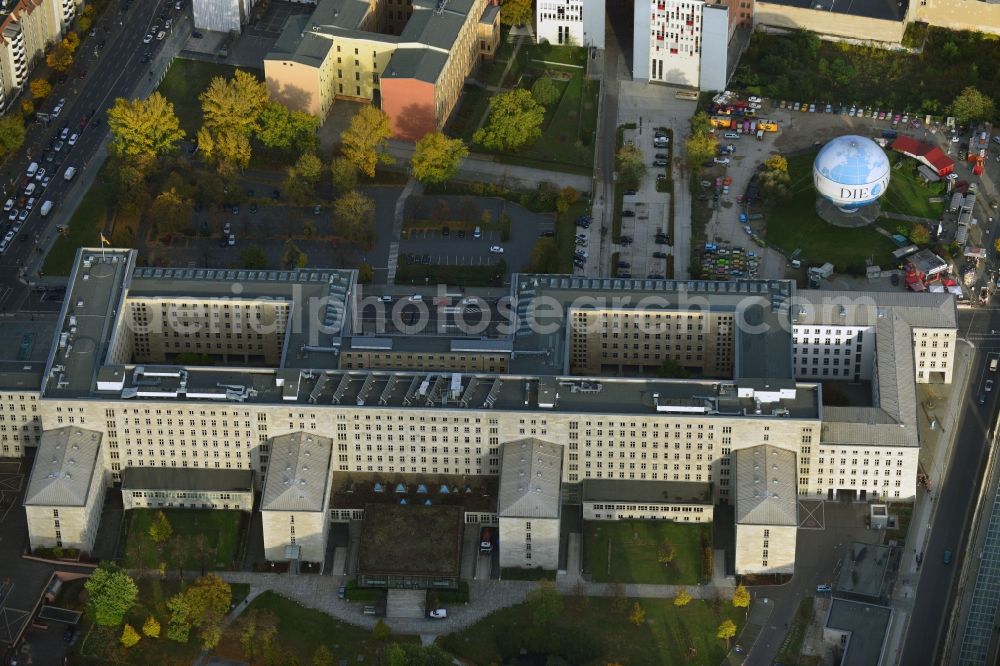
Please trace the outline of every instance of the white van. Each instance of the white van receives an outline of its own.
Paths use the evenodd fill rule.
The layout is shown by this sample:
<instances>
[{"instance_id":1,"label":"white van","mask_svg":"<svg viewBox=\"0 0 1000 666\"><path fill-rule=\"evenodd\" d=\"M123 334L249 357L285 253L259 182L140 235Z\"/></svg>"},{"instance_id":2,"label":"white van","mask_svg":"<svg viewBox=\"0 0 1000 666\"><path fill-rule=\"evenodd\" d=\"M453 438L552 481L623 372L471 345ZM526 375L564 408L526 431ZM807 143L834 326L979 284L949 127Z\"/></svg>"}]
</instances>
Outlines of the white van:
<instances>
[{"instance_id":1,"label":"white van","mask_svg":"<svg viewBox=\"0 0 1000 666\"><path fill-rule=\"evenodd\" d=\"M40 209L40 215L43 217L47 216L54 206L53 201L47 199L42 205Z\"/></svg>"},{"instance_id":2,"label":"white van","mask_svg":"<svg viewBox=\"0 0 1000 666\"><path fill-rule=\"evenodd\" d=\"M71 167L67 168L64 174L64 179L68 181L72 180L76 172L76 167Z\"/></svg>"},{"instance_id":3,"label":"white van","mask_svg":"<svg viewBox=\"0 0 1000 666\"><path fill-rule=\"evenodd\" d=\"M39 166L37 162L32 162L29 166L27 170L27 175L30 179L30 177L34 177L38 170Z\"/></svg>"}]
</instances>

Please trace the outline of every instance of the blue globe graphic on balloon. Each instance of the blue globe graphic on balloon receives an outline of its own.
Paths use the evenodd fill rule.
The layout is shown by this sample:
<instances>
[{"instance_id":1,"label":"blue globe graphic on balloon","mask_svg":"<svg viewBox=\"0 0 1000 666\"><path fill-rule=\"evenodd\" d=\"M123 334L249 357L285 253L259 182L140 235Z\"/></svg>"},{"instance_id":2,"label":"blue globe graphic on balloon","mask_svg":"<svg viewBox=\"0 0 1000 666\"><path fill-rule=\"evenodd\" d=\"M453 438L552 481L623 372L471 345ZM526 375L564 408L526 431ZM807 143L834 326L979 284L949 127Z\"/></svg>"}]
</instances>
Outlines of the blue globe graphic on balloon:
<instances>
[{"instance_id":1,"label":"blue globe graphic on balloon","mask_svg":"<svg viewBox=\"0 0 1000 666\"><path fill-rule=\"evenodd\" d=\"M841 210L850 212L871 204L884 194L890 179L890 162L881 147L869 138L855 135L845 135L832 140L822 147L814 161L813 171L814 183L819 194L830 201Z\"/></svg>"}]
</instances>

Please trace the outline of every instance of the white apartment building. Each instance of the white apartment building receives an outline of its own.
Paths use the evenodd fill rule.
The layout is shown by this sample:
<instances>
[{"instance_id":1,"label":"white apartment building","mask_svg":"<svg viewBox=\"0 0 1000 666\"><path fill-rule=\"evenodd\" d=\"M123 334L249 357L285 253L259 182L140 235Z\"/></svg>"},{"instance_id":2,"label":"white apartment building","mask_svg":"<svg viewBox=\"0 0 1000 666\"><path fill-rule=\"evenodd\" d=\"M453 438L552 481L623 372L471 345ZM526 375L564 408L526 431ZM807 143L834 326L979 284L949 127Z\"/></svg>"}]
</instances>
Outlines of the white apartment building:
<instances>
[{"instance_id":1,"label":"white apartment building","mask_svg":"<svg viewBox=\"0 0 1000 666\"><path fill-rule=\"evenodd\" d=\"M957 323L950 295L919 294L847 295L837 292L797 292L794 283L780 280L731 282L648 280L514 275L509 333L497 326L465 337L432 330L423 336L410 325L373 334L356 314L374 303L365 302L351 270L254 271L136 267L134 250L82 250L78 257L45 362L0 359L0 435L6 455L20 455L51 430L73 425L100 433L102 468L117 482L129 468L251 470L267 484L300 465L276 450L280 438L330 440L330 470L344 474L502 476L506 451L525 442L559 452L551 467L562 485L598 480L621 484L621 492L600 502L609 520L622 517L618 504L653 513L639 482L710 484L712 503L737 502L734 454L763 444L791 453L796 461L795 494L807 497L909 500L915 495L918 447L915 382L949 382ZM301 526L300 509L267 508L282 519L273 525L270 556L285 558L294 513L297 546L301 530L318 534L329 509L329 496L307 480L318 525ZM379 370L343 368L339 352L361 339L389 354L405 348L417 356L412 367ZM677 380L635 376L659 343L671 345L659 351L719 376L713 379ZM823 407L821 380L871 381L871 407ZM453 353L449 371L421 368L420 347ZM176 365L176 354L189 350L237 365ZM505 354L505 372L481 372L481 355ZM183 313L181 330L147 330L172 319L151 316L153 312ZM709 352L732 359L729 374L697 357ZM498 511L500 518L531 522L534 540L537 520ZM230 334L236 324L250 328L244 340ZM485 301L491 313L503 310L495 301ZM500 496L518 495L509 483Z\"/></svg>"},{"instance_id":2,"label":"white apartment building","mask_svg":"<svg viewBox=\"0 0 1000 666\"><path fill-rule=\"evenodd\" d=\"M48 48L62 38L69 29L79 10L83 5L83 0L17 0L6 4L0 11L0 109L5 109L25 87L35 66L44 56Z\"/></svg>"},{"instance_id":3,"label":"white apartment building","mask_svg":"<svg viewBox=\"0 0 1000 666\"><path fill-rule=\"evenodd\" d=\"M733 10L726 4L707 4L701 0L635 0L634 5L633 38L633 80L652 81L710 90L723 90L727 79L727 63L728 43L732 32L730 14ZM605 37L605 5L601 3L585 0L540 0L536 5L536 38L555 44L573 44L603 49ZM711 41L704 39L706 29Z\"/></svg>"},{"instance_id":4,"label":"white apartment building","mask_svg":"<svg viewBox=\"0 0 1000 666\"><path fill-rule=\"evenodd\" d=\"M249 20L255 4L254 0L192 0L192 15L195 29L227 33L233 32L240 33L243 27Z\"/></svg>"}]
</instances>

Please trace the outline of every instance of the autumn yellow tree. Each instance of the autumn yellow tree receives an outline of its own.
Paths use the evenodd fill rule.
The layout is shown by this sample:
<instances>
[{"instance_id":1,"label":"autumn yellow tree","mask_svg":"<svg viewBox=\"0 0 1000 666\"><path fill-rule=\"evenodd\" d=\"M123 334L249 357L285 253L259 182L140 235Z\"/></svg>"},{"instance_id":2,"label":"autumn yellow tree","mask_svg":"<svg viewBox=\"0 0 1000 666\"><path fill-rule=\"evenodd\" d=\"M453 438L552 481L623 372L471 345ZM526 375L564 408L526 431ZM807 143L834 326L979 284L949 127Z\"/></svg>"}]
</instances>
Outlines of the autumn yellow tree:
<instances>
[{"instance_id":1,"label":"autumn yellow tree","mask_svg":"<svg viewBox=\"0 0 1000 666\"><path fill-rule=\"evenodd\" d=\"M117 98L114 105L108 112L108 124L112 134L110 149L112 154L141 169L145 169L157 158L175 150L177 142L184 138L185 134L175 113L173 104L157 91L144 100L140 99L129 100L122 98Z\"/></svg>"},{"instance_id":2,"label":"autumn yellow tree","mask_svg":"<svg viewBox=\"0 0 1000 666\"><path fill-rule=\"evenodd\" d=\"M258 128L258 122L269 101L269 95L266 84L245 70L237 70L231 80L221 76L213 78L208 87L199 97L201 103L205 126L212 130L225 130L233 134L241 134L247 137Z\"/></svg>"},{"instance_id":3,"label":"autumn yellow tree","mask_svg":"<svg viewBox=\"0 0 1000 666\"><path fill-rule=\"evenodd\" d=\"M46 55L46 63L52 70L62 73L66 72L73 65L73 53L65 47L62 41Z\"/></svg>"},{"instance_id":4,"label":"autumn yellow tree","mask_svg":"<svg viewBox=\"0 0 1000 666\"><path fill-rule=\"evenodd\" d=\"M446 182L452 179L457 173L461 162L469 153L467 146L460 138L450 138L440 132L434 132L426 135L417 142L410 163L411 171L415 179L425 184Z\"/></svg>"},{"instance_id":5,"label":"autumn yellow tree","mask_svg":"<svg viewBox=\"0 0 1000 666\"><path fill-rule=\"evenodd\" d=\"M36 78L30 82L30 89L32 97L36 100L40 100L46 98L51 94L52 88L51 84L46 79L40 78Z\"/></svg>"},{"instance_id":6,"label":"autumn yellow tree","mask_svg":"<svg viewBox=\"0 0 1000 666\"><path fill-rule=\"evenodd\" d=\"M130 624L125 624L120 639L120 641L123 646L130 649L140 641L141 637Z\"/></svg>"},{"instance_id":7,"label":"autumn yellow tree","mask_svg":"<svg viewBox=\"0 0 1000 666\"><path fill-rule=\"evenodd\" d=\"M772 155L765 160L764 163L765 170L778 172L788 174L788 163L786 158L782 155Z\"/></svg>"},{"instance_id":8,"label":"autumn yellow tree","mask_svg":"<svg viewBox=\"0 0 1000 666\"><path fill-rule=\"evenodd\" d=\"M732 601L733 607L744 608L750 606L751 597L749 592L744 585L738 585L735 589Z\"/></svg>"},{"instance_id":9,"label":"autumn yellow tree","mask_svg":"<svg viewBox=\"0 0 1000 666\"><path fill-rule=\"evenodd\" d=\"M393 164L393 158L385 152L388 139L393 136L388 115L376 107L369 105L363 107L353 117L349 126L341 135L342 153L358 170L370 178L374 177L377 164Z\"/></svg>"},{"instance_id":10,"label":"autumn yellow tree","mask_svg":"<svg viewBox=\"0 0 1000 666\"><path fill-rule=\"evenodd\" d=\"M637 600L633 605L632 609L629 616L629 621L635 626L640 626L646 621L646 612Z\"/></svg>"},{"instance_id":11,"label":"autumn yellow tree","mask_svg":"<svg viewBox=\"0 0 1000 666\"><path fill-rule=\"evenodd\" d=\"M735 623L729 619L725 619L719 626L717 632L717 638L725 640L728 648L729 642L736 634L737 629Z\"/></svg>"},{"instance_id":12,"label":"autumn yellow tree","mask_svg":"<svg viewBox=\"0 0 1000 666\"><path fill-rule=\"evenodd\" d=\"M142 629L143 634L151 638L157 638L160 636L161 626L154 616L149 616L145 622Z\"/></svg>"},{"instance_id":13,"label":"autumn yellow tree","mask_svg":"<svg viewBox=\"0 0 1000 666\"><path fill-rule=\"evenodd\" d=\"M679 587L673 601L673 605L677 607L683 607L687 605L691 602L692 598L690 594L684 586Z\"/></svg>"}]
</instances>

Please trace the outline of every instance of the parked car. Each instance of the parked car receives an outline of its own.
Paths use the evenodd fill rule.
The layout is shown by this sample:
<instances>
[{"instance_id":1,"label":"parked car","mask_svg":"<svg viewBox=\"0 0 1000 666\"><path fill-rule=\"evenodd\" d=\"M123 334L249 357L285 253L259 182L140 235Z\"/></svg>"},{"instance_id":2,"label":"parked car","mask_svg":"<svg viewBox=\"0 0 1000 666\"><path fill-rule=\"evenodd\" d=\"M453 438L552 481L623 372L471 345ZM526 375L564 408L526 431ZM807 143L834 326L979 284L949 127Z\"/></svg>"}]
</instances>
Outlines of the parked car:
<instances>
[{"instance_id":1,"label":"parked car","mask_svg":"<svg viewBox=\"0 0 1000 666\"><path fill-rule=\"evenodd\" d=\"M951 563L953 558L953 553L949 550L945 550L943 554L943 562L946 566Z\"/></svg>"},{"instance_id":2,"label":"parked car","mask_svg":"<svg viewBox=\"0 0 1000 666\"><path fill-rule=\"evenodd\" d=\"M504 249L502 246L494 245L489 248L490 252L494 254L502 254L504 253Z\"/></svg>"},{"instance_id":3,"label":"parked car","mask_svg":"<svg viewBox=\"0 0 1000 666\"><path fill-rule=\"evenodd\" d=\"M827 584L821 584L816 586L816 593L828 593L832 592L832 587Z\"/></svg>"},{"instance_id":4,"label":"parked car","mask_svg":"<svg viewBox=\"0 0 1000 666\"><path fill-rule=\"evenodd\" d=\"M657 251L652 253L652 257L654 258L665 259L667 258L667 254L661 251Z\"/></svg>"},{"instance_id":5,"label":"parked car","mask_svg":"<svg viewBox=\"0 0 1000 666\"><path fill-rule=\"evenodd\" d=\"M717 157L713 160L715 164L725 165L729 165L731 160L727 157Z\"/></svg>"},{"instance_id":6,"label":"parked car","mask_svg":"<svg viewBox=\"0 0 1000 666\"><path fill-rule=\"evenodd\" d=\"M77 133L71 134L68 140L68 145L73 146L77 143L79 136Z\"/></svg>"},{"instance_id":7,"label":"parked car","mask_svg":"<svg viewBox=\"0 0 1000 666\"><path fill-rule=\"evenodd\" d=\"M652 165L655 167L665 167L669 164L666 160L658 159L654 161Z\"/></svg>"},{"instance_id":8,"label":"parked car","mask_svg":"<svg viewBox=\"0 0 1000 666\"><path fill-rule=\"evenodd\" d=\"M440 608L429 611L429 617L433 619L443 619L447 618L447 610L443 608Z\"/></svg>"},{"instance_id":9,"label":"parked car","mask_svg":"<svg viewBox=\"0 0 1000 666\"><path fill-rule=\"evenodd\" d=\"M992 391L992 389L994 385L994 380L990 379L989 379L987 380L986 380L984 388L988 392Z\"/></svg>"},{"instance_id":10,"label":"parked car","mask_svg":"<svg viewBox=\"0 0 1000 666\"><path fill-rule=\"evenodd\" d=\"M153 39L153 35L149 33L148 33L144 36L143 41L144 44L150 44Z\"/></svg>"},{"instance_id":11,"label":"parked car","mask_svg":"<svg viewBox=\"0 0 1000 666\"><path fill-rule=\"evenodd\" d=\"M633 210L628 210L628 209L622 211L621 215L623 218L628 217L635 217L636 215L635 211Z\"/></svg>"}]
</instances>

